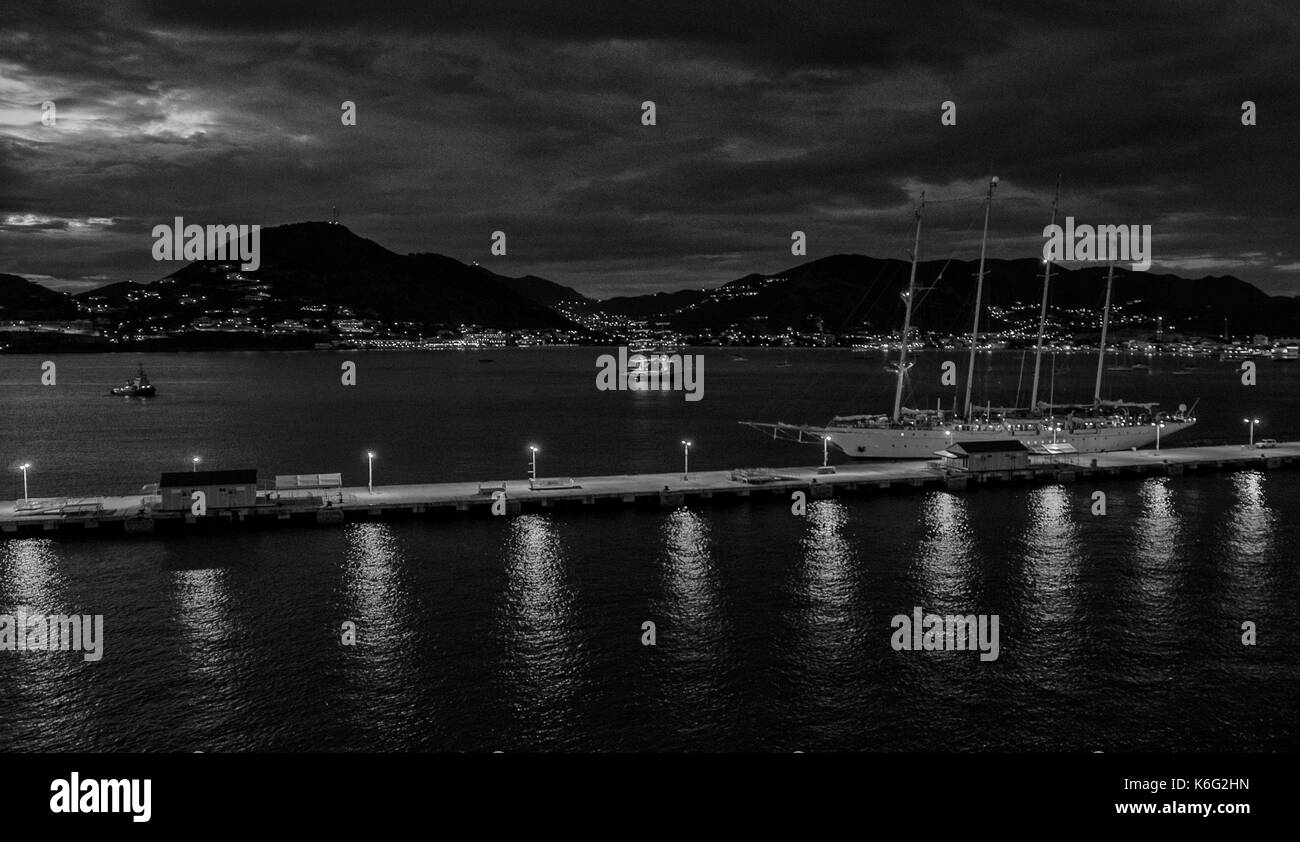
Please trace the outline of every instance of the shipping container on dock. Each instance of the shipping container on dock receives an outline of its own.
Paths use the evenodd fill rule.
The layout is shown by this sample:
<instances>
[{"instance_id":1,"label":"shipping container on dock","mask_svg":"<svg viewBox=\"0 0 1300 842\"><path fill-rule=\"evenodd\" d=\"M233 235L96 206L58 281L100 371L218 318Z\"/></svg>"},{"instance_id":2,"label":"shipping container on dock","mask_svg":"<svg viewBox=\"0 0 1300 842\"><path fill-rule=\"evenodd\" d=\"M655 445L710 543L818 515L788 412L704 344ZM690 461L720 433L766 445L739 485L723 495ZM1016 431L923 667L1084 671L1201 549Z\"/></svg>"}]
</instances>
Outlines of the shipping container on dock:
<instances>
[{"instance_id":1,"label":"shipping container on dock","mask_svg":"<svg viewBox=\"0 0 1300 842\"><path fill-rule=\"evenodd\" d=\"M158 489L162 511L185 511L191 509L194 491L203 491L207 509L216 510L251 508L257 504L257 469L234 470L183 472L168 472L161 475Z\"/></svg>"}]
</instances>

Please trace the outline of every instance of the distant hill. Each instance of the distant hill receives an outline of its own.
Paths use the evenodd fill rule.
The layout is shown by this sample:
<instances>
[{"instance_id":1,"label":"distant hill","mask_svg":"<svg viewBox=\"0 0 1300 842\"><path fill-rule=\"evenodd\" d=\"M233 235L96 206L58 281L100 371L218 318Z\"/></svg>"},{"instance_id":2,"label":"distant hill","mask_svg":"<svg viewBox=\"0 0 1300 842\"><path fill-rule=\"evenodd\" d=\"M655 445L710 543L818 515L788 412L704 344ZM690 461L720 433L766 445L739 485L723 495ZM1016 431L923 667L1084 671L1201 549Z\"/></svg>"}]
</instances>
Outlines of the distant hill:
<instances>
[{"instance_id":1,"label":"distant hill","mask_svg":"<svg viewBox=\"0 0 1300 842\"><path fill-rule=\"evenodd\" d=\"M263 229L260 233L260 268L240 275L268 284L273 300L349 307L360 316L435 324L471 324L515 328L572 328L576 326L543 303L565 289L539 278L507 278L438 254L398 255L342 226L321 222L305 222ZM175 290L202 292L211 287L214 273L223 274L236 268L227 263L197 261L181 267L166 276ZM136 288L119 284L81 294L117 298Z\"/></svg>"},{"instance_id":2,"label":"distant hill","mask_svg":"<svg viewBox=\"0 0 1300 842\"><path fill-rule=\"evenodd\" d=\"M591 304L591 300L572 288L532 275L528 275L520 278L513 278L501 276L493 276L497 281L507 288L543 306L552 307L562 303L580 302L584 304Z\"/></svg>"},{"instance_id":3,"label":"distant hill","mask_svg":"<svg viewBox=\"0 0 1300 842\"><path fill-rule=\"evenodd\" d=\"M859 325L880 333L901 329L904 305L900 294L906 289L910 263L852 255L834 255L767 275L751 274L717 288L611 299L599 303L603 310L636 318L665 314L674 328L687 331L766 321L811 326L820 320L827 332L842 332ZM1152 325L1158 315L1179 331L1219 336L1227 318L1231 332L1300 335L1300 299L1267 295L1248 283L1232 277L1181 278L1173 275L1138 272L1117 268L1112 302L1127 315L1147 318ZM918 265L919 293L913 321L921 329L957 333L968 331L974 305L976 261L927 261ZM1037 314L1041 293L1042 261L1035 259L987 261L982 327L995 328L1013 321L1023 324L1027 313ZM1052 307L1100 313L1104 304L1106 267L1094 266L1071 270L1053 266L1051 298Z\"/></svg>"},{"instance_id":4,"label":"distant hill","mask_svg":"<svg viewBox=\"0 0 1300 842\"><path fill-rule=\"evenodd\" d=\"M16 275L0 274L0 320L35 320L76 318L78 311L75 300L66 294L55 291Z\"/></svg>"},{"instance_id":5,"label":"distant hill","mask_svg":"<svg viewBox=\"0 0 1300 842\"><path fill-rule=\"evenodd\" d=\"M829 256L768 274L752 273L718 287L593 301L569 287L535 276L509 277L435 253L397 254L339 224L305 222L264 229L261 233L261 267L240 275L264 284L270 292L266 315L287 317L308 302L352 310L357 316L438 325L476 324L507 329L579 329L567 316L598 310L627 317L664 319L681 332L720 331L735 325L843 333L863 329L876 333L895 333L901 326L909 263L847 254ZM1269 295L1234 277L1181 278L1173 275L1131 272L1117 269L1114 297L1118 329L1153 324L1160 315L1169 330L1207 336L1221 335L1226 318L1231 334L1300 335L1300 299ZM202 261L183 265L155 284L118 283L77 295L77 299L99 298L112 303L134 300L156 313L179 312L174 303L184 298L213 308L243 306L247 291L227 281L235 266ZM918 266L919 294L913 322L921 329L960 335L969 329L975 289L975 261L925 261ZM988 261L982 327L991 330L1036 319L1043 263L1030 259ZM1054 267L1051 300L1056 314L1070 309L1074 328L1087 325L1103 307L1105 267L1073 269ZM77 315L73 298L12 275L0 275L0 318L69 318Z\"/></svg>"}]
</instances>

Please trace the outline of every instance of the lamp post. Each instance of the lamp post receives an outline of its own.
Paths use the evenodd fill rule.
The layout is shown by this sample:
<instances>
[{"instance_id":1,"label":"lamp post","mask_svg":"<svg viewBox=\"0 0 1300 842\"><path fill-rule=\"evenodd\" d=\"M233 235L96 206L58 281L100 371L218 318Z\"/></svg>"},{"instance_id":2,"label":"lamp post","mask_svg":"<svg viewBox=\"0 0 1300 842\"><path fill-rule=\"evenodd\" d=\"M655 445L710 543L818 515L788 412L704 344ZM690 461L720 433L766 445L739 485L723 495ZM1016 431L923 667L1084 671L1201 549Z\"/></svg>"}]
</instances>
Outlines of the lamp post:
<instances>
[{"instance_id":1,"label":"lamp post","mask_svg":"<svg viewBox=\"0 0 1300 842\"><path fill-rule=\"evenodd\" d=\"M689 450L692 444L689 440L682 440L681 443L684 449L684 467L683 480L686 481L689 479Z\"/></svg>"},{"instance_id":2,"label":"lamp post","mask_svg":"<svg viewBox=\"0 0 1300 842\"><path fill-rule=\"evenodd\" d=\"M529 448L531 456L530 477L530 481L535 482L537 475L537 455L539 448L535 446L530 446Z\"/></svg>"},{"instance_id":3,"label":"lamp post","mask_svg":"<svg viewBox=\"0 0 1300 842\"><path fill-rule=\"evenodd\" d=\"M368 492L373 494L373 460L375 456L374 452L368 451L366 455L368 462Z\"/></svg>"},{"instance_id":4,"label":"lamp post","mask_svg":"<svg viewBox=\"0 0 1300 842\"><path fill-rule=\"evenodd\" d=\"M1160 432L1164 425L1165 425L1163 421L1158 421L1153 424L1156 429L1156 452L1159 453L1161 445L1160 446L1161 437Z\"/></svg>"},{"instance_id":5,"label":"lamp post","mask_svg":"<svg viewBox=\"0 0 1300 842\"><path fill-rule=\"evenodd\" d=\"M197 472L197 465L201 462L201 457L197 456L193 456L191 462L192 460L192 472Z\"/></svg>"},{"instance_id":6,"label":"lamp post","mask_svg":"<svg viewBox=\"0 0 1300 842\"><path fill-rule=\"evenodd\" d=\"M28 485L27 470L31 467L30 463L24 463L19 467L23 474L23 481L24 493L23 498L25 502L29 499L28 492Z\"/></svg>"},{"instance_id":7,"label":"lamp post","mask_svg":"<svg viewBox=\"0 0 1300 842\"><path fill-rule=\"evenodd\" d=\"M1258 418L1254 419L1246 418L1242 421L1249 424L1250 433L1249 446L1253 446L1253 439L1255 426L1261 422Z\"/></svg>"},{"instance_id":8,"label":"lamp post","mask_svg":"<svg viewBox=\"0 0 1300 842\"><path fill-rule=\"evenodd\" d=\"M831 439L831 436L823 436L823 467L827 467L828 463L828 444Z\"/></svg>"}]
</instances>

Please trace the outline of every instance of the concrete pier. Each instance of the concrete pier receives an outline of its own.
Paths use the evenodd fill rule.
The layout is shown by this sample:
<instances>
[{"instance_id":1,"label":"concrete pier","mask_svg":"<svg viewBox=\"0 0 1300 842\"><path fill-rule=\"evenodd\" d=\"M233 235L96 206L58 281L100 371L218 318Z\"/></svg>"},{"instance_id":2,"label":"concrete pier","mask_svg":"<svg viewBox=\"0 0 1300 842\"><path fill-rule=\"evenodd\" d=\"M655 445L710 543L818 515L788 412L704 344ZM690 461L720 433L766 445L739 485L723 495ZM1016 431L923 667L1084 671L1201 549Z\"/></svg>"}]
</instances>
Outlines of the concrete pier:
<instances>
[{"instance_id":1,"label":"concrete pier","mask_svg":"<svg viewBox=\"0 0 1300 842\"><path fill-rule=\"evenodd\" d=\"M201 514L163 509L157 494L69 498L49 497L0 502L0 539L28 535L151 535L159 531L282 525L287 523L328 525L368 519L466 514L510 516L523 512L566 508L579 512L603 506L643 506L655 509L766 499L789 505L793 492L802 491L809 500L852 494L906 493L920 488L972 493L984 487L1016 482L1081 483L1225 470L1269 470L1300 465L1300 441L1263 449L1241 446L1188 447L1078 455L1017 470L981 473L941 470L936 462L919 461L836 464L834 474L815 467L696 472L582 477L538 481L535 488L526 480L381 486L257 491L255 505L209 510Z\"/></svg>"}]
</instances>

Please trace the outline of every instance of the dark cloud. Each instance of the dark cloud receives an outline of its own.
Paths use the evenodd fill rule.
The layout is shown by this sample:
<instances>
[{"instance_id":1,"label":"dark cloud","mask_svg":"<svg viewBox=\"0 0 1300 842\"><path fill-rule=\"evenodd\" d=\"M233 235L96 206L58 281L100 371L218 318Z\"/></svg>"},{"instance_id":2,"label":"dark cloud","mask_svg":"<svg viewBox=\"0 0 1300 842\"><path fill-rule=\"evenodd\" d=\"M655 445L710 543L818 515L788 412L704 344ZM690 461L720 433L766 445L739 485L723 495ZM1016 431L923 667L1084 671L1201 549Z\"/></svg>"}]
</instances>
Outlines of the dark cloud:
<instances>
[{"instance_id":1,"label":"dark cloud","mask_svg":"<svg viewBox=\"0 0 1300 842\"><path fill-rule=\"evenodd\" d=\"M789 267L789 232L807 231L811 257L845 251L900 257L910 245L910 208L922 188L931 201L924 251L966 258L978 238L979 197L989 174L1001 176L989 253L1007 258L1037 253L1058 173L1063 179L1061 210L1082 220L1153 225L1156 270L1237 275L1273 291L1300 291L1298 216L1294 55L1299 14L1285 3L1257 2L1244 11L1201 2L1136 7L1120 2L871 4L859 2L714 4L557 2L237 3L54 3L16 6L0 27L0 214L53 220L0 225L0 270L65 279L148 280L166 271L149 259L150 227L179 214L201 222L273 224L325 217L335 204L352 229L399 252L438 251L466 260L487 259L490 232L507 230L511 252L494 269L543 275L597 295L716 284L747 272ZM1242 127L1239 108L1247 98L1259 105L1259 126ZM58 126L42 127L40 102L57 102ZM656 102L658 126L640 125L641 101ZM958 125L938 123L943 100L957 102ZM358 126L339 124L343 100L356 102ZM88 218L112 218L111 227L75 223Z\"/></svg>"}]
</instances>

